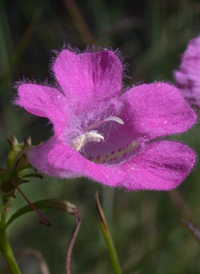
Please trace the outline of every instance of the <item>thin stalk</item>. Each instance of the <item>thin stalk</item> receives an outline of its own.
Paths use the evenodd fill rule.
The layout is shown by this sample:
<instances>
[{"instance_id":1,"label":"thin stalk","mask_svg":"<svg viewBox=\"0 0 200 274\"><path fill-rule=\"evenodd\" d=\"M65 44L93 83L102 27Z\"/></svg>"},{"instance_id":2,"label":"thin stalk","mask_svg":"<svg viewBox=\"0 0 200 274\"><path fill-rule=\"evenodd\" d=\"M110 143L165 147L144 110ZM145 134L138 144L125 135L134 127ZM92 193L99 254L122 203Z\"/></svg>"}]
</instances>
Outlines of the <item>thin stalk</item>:
<instances>
[{"instance_id":1,"label":"thin stalk","mask_svg":"<svg viewBox=\"0 0 200 274\"><path fill-rule=\"evenodd\" d=\"M98 196L98 191L95 196L98 213L102 230L107 246L112 264L113 268L115 274L122 274L122 272L120 266L119 261L115 248L112 238L110 234L106 220L102 209L100 204Z\"/></svg>"},{"instance_id":2,"label":"thin stalk","mask_svg":"<svg viewBox=\"0 0 200 274\"><path fill-rule=\"evenodd\" d=\"M6 234L5 229L1 229L3 230L0 230L0 250L2 254L6 260L8 265L9 266L12 273L13 274L21 274L21 272L19 268L13 253Z\"/></svg>"},{"instance_id":3,"label":"thin stalk","mask_svg":"<svg viewBox=\"0 0 200 274\"><path fill-rule=\"evenodd\" d=\"M81 224L81 217L80 213L76 207L71 207L71 212L70 214L74 215L75 219L76 219L76 223L73 230L71 237L69 241L66 257L66 267L65 272L66 274L70 274L71 272L71 262L72 252L75 240L78 234L79 229Z\"/></svg>"},{"instance_id":4,"label":"thin stalk","mask_svg":"<svg viewBox=\"0 0 200 274\"><path fill-rule=\"evenodd\" d=\"M74 0L63 0L63 2L65 5L68 11L71 16L72 20L73 20L75 25L82 36L83 39L86 44L88 44L93 45L95 42L96 41L85 21L79 9Z\"/></svg>"},{"instance_id":5,"label":"thin stalk","mask_svg":"<svg viewBox=\"0 0 200 274\"><path fill-rule=\"evenodd\" d=\"M21 274L21 272L19 268L15 258L11 247L8 240L6 233L6 219L8 210L10 206L10 199L4 199L3 202L1 210L0 232L0 250L3 256L7 262L8 266L9 266L12 273L13 274Z\"/></svg>"}]
</instances>

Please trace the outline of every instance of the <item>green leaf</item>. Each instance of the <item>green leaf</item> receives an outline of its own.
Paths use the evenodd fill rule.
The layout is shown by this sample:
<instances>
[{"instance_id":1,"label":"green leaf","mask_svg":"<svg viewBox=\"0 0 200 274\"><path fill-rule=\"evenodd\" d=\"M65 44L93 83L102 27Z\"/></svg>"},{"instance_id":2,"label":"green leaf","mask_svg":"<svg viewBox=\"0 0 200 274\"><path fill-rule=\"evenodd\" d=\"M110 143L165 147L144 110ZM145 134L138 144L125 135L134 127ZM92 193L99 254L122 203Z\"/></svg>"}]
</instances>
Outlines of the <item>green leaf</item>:
<instances>
[{"instance_id":1,"label":"green leaf","mask_svg":"<svg viewBox=\"0 0 200 274\"><path fill-rule=\"evenodd\" d=\"M74 216L76 220L76 224L75 225L71 236L69 242L67 250L66 259L66 274L70 274L71 273L70 269L71 261L71 257L74 243L78 233L80 227L81 221L81 217L80 213L76 207L76 206L67 201L55 199L46 199L48 200L43 200L35 202L32 204L38 209L48 209L46 208L60 210L70 214ZM33 209L30 205L27 205L20 209L12 215L6 224L7 228L15 219L24 214L34 211L34 207Z\"/></svg>"}]
</instances>

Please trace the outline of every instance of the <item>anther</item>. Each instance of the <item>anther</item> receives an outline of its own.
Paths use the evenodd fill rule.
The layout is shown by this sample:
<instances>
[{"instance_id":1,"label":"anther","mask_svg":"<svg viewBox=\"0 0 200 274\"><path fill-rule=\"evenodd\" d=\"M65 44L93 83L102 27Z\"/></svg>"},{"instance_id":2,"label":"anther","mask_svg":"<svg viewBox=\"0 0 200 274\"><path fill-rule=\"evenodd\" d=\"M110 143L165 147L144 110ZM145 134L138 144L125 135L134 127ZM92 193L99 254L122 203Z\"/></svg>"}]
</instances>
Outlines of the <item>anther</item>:
<instances>
[{"instance_id":1,"label":"anther","mask_svg":"<svg viewBox=\"0 0 200 274\"><path fill-rule=\"evenodd\" d=\"M91 141L96 142L104 141L104 137L96 131L89 131L91 132L86 132L86 133L81 135L75 139L75 140L72 144L72 148L76 150L77 151L78 151L85 145L87 141Z\"/></svg>"},{"instance_id":2,"label":"anther","mask_svg":"<svg viewBox=\"0 0 200 274\"><path fill-rule=\"evenodd\" d=\"M76 150L77 151L79 151L83 146L86 142L86 138L87 138L85 134L83 134L81 135L74 140L72 144L72 148Z\"/></svg>"},{"instance_id":3,"label":"anther","mask_svg":"<svg viewBox=\"0 0 200 274\"><path fill-rule=\"evenodd\" d=\"M86 135L88 140L91 141L97 142L104 141L104 137L96 131L89 131L91 132L87 132Z\"/></svg>"}]
</instances>

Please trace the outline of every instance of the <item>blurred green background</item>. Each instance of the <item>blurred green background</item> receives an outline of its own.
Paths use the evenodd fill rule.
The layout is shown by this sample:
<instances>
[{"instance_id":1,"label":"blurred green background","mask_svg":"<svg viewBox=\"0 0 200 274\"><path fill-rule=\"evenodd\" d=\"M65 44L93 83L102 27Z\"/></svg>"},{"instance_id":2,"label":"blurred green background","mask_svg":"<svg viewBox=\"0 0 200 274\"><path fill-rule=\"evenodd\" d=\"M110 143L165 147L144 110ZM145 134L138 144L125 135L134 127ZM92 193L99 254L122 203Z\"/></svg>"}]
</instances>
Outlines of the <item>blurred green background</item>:
<instances>
[{"instance_id":1,"label":"blurred green background","mask_svg":"<svg viewBox=\"0 0 200 274\"><path fill-rule=\"evenodd\" d=\"M52 82L53 78L50 73L49 63L54 54L52 50L60 50L66 42L83 50L89 45L118 48L129 65L125 84L129 86L139 82L148 82L161 80L173 82L173 70L177 68L180 62L180 55L185 49L190 39L200 35L200 2L192 0L123 0L57 0L26 1L18 0L0 1L0 130L1 134L0 143L0 166L5 169L8 144L5 140L10 138L13 132L20 142L31 135L33 144L37 144L48 139L52 135L51 127L46 119L36 117L12 105L11 101L15 92L13 86L15 82L25 78L34 79L40 82ZM94 199L95 191L99 190L100 198L119 257L124 274L154 274L191 274L200 273L200 245L179 221L180 216L191 221L200 228L200 163L197 163L192 173L177 190L169 192L133 192L127 193L122 190L108 188L84 179L72 180L58 180L44 176L43 180L36 179L20 187L32 203L39 199L58 198L68 200L76 205L82 214L82 225L74 247L72 259L72 273L90 274L113 273L107 249L101 231ZM52 274L65 273L65 257L68 241L74 225L74 217L52 210L42 211L52 224L50 228L39 225L40 217L35 213L30 213L20 218L12 224L9 230L9 238L15 252L28 247L36 249L42 253L48 264ZM200 125L183 135L176 137L191 146L199 155L200 149ZM36 274L40 273L37 260L30 256L21 257L23 273L28 274ZM27 204L18 192L17 197L14 201L10 213ZM0 257L0 266L4 266L4 261Z\"/></svg>"}]
</instances>

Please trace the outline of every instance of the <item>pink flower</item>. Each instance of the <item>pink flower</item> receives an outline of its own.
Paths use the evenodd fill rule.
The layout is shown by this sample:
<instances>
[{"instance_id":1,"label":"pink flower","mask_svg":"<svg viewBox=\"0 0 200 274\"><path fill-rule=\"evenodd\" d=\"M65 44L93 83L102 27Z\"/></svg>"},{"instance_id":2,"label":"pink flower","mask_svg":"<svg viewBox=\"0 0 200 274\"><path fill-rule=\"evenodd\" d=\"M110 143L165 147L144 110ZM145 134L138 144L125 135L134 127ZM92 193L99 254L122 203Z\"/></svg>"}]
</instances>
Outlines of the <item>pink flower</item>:
<instances>
[{"instance_id":1,"label":"pink flower","mask_svg":"<svg viewBox=\"0 0 200 274\"><path fill-rule=\"evenodd\" d=\"M183 53L181 64L178 70L174 72L174 76L176 80L177 85L181 92L183 96L188 102L190 105L195 106L200 109L200 36L195 39L192 39L189 44L184 54Z\"/></svg>"},{"instance_id":2,"label":"pink flower","mask_svg":"<svg viewBox=\"0 0 200 274\"><path fill-rule=\"evenodd\" d=\"M43 173L60 178L72 178L85 176L93 180L112 187L122 187L129 190L149 189L154 190L169 190L180 184L190 171L195 161L195 154L190 148L177 142L157 140L157 138L186 131L193 125L196 119L195 114L185 101L179 91L173 86L163 83L146 84L133 87L120 96L122 75L122 66L120 61L114 53L107 50L91 53L74 53L68 50L63 50L56 59L53 65L55 76L59 84L59 88L27 83L18 86L18 97L14 103L24 108L29 112L35 115L48 118L53 124L54 136L43 144L33 148L27 153L28 159L34 168Z\"/></svg>"}]
</instances>

